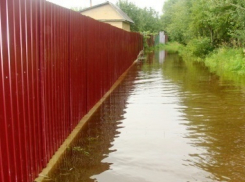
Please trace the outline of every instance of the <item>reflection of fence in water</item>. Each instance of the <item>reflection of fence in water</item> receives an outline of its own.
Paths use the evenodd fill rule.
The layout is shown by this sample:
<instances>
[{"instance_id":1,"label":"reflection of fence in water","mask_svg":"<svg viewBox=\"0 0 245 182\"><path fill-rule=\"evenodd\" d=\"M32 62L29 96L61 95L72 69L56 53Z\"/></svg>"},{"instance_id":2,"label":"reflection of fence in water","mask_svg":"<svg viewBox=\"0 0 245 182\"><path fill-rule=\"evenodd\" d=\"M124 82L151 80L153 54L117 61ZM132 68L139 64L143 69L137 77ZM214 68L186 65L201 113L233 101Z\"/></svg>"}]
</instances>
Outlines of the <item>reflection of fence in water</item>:
<instances>
[{"instance_id":1,"label":"reflection of fence in water","mask_svg":"<svg viewBox=\"0 0 245 182\"><path fill-rule=\"evenodd\" d=\"M165 59L165 51L163 50L161 51L159 51L159 63L163 63Z\"/></svg>"},{"instance_id":2,"label":"reflection of fence in water","mask_svg":"<svg viewBox=\"0 0 245 182\"><path fill-rule=\"evenodd\" d=\"M142 47L142 38L139 34L127 32L83 16L77 13L42 0L0 0L0 104L0 180L5 182L20 181L28 182L34 179L75 126L88 110L101 98L117 79L134 61Z\"/></svg>"},{"instance_id":3,"label":"reflection of fence in water","mask_svg":"<svg viewBox=\"0 0 245 182\"><path fill-rule=\"evenodd\" d=\"M114 152L111 148L113 144L114 139L120 134L120 128L124 126L121 125L124 118L125 110L127 106L127 102L131 91L134 90L135 85L134 83L139 73L140 65L132 67L129 73L125 79L112 93L103 103L93 115L86 124L78 135L75 140L71 145L70 148L54 170L49 174L50 178L57 182L70 181L74 182L79 181L95 181L89 178L95 178L93 175L102 173L110 168L110 163L102 161L111 153Z\"/></svg>"},{"instance_id":4,"label":"reflection of fence in water","mask_svg":"<svg viewBox=\"0 0 245 182\"><path fill-rule=\"evenodd\" d=\"M168 54L164 51L166 50L163 50L159 51L155 51L154 56L155 58L153 59L161 64L163 63L167 55Z\"/></svg>"}]
</instances>

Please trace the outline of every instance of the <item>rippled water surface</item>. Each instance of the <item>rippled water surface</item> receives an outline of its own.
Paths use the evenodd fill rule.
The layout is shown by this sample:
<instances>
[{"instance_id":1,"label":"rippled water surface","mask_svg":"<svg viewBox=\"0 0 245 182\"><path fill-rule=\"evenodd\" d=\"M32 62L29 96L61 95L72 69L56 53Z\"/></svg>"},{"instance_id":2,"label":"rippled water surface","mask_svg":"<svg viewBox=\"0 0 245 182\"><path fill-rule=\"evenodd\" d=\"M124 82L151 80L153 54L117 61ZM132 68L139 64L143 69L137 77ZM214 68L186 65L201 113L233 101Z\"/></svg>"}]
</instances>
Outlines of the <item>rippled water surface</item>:
<instances>
[{"instance_id":1,"label":"rippled water surface","mask_svg":"<svg viewBox=\"0 0 245 182\"><path fill-rule=\"evenodd\" d=\"M94 181L103 182L200 182L226 181L239 182L245 181L245 87L228 80L224 80L209 72L207 68L200 65L181 61L177 55L166 55L162 52L150 56L147 60L137 63L130 71L125 79L100 108L86 125L71 147L67 149L67 154L50 176L48 180L60 182L90 182Z\"/></svg>"}]
</instances>

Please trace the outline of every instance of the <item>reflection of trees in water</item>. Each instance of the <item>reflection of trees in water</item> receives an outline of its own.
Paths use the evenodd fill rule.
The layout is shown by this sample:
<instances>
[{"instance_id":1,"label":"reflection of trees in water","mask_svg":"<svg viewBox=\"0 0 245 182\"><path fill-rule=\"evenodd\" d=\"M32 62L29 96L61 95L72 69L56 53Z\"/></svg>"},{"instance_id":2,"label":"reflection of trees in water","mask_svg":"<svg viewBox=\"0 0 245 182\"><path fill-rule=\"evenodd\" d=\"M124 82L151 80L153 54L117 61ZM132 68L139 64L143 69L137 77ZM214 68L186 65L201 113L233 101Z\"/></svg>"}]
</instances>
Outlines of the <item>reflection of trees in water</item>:
<instances>
[{"instance_id":1,"label":"reflection of trees in water","mask_svg":"<svg viewBox=\"0 0 245 182\"><path fill-rule=\"evenodd\" d=\"M49 175L53 181L60 182L86 182L95 181L92 179L90 179L91 176L102 173L110 168L110 163L103 163L102 161L109 153L114 152L110 150L115 137L116 137L120 134L118 130L120 127L121 120L124 120L124 115L126 104L130 91L134 89L134 85L133 83L138 74L138 70L141 69L141 65L139 64L131 68L128 75L125 79L114 91L106 100L97 111L90 119L84 127L73 143L70 148L68 148L65 155L61 161L57 165L56 169Z\"/></svg>"},{"instance_id":2,"label":"reflection of trees in water","mask_svg":"<svg viewBox=\"0 0 245 182\"><path fill-rule=\"evenodd\" d=\"M214 176L213 181L245 181L245 101L245 97L241 87L236 86L230 81L221 81L216 75L209 73L207 69L201 65L181 61L176 55L171 55L167 57L162 68L163 76L168 79L170 79L178 85L180 85L180 97L182 101L180 105L184 106L181 111L187 120L183 123L187 126L188 134L187 138L191 139L191 145L197 148L197 152L190 155L192 159L187 161L188 165L193 165L213 174Z\"/></svg>"}]
</instances>

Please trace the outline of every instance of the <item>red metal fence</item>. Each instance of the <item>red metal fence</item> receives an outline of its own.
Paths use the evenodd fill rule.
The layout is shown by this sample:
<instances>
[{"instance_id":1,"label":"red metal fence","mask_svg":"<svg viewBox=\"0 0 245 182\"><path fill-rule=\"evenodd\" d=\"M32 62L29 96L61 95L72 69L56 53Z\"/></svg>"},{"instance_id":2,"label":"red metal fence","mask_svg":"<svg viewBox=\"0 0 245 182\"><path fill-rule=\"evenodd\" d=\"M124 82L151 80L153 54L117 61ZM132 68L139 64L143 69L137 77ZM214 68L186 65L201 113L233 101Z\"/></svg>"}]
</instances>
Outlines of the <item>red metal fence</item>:
<instances>
[{"instance_id":1,"label":"red metal fence","mask_svg":"<svg viewBox=\"0 0 245 182\"><path fill-rule=\"evenodd\" d=\"M79 121L108 90L123 72L132 64L142 47L142 39L141 35L124 31L86 17L43 0L0 0L0 182L25 182L32 181L38 174Z\"/></svg>"}]
</instances>

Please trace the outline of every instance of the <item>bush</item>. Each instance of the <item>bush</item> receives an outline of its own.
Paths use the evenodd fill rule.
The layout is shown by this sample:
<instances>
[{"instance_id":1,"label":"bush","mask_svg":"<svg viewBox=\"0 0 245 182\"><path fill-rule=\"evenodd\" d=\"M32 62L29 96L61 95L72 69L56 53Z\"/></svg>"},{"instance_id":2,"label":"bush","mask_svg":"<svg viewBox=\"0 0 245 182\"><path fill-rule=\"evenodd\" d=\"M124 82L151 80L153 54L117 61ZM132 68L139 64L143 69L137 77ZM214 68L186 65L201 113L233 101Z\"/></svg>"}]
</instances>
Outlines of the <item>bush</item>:
<instances>
[{"instance_id":1,"label":"bush","mask_svg":"<svg viewBox=\"0 0 245 182\"><path fill-rule=\"evenodd\" d=\"M190 41L189 42L186 47L185 52L187 52L187 54L198 58L205 58L205 56L211 52L214 48L211 44L209 38L199 38L197 39L193 39Z\"/></svg>"}]
</instances>

